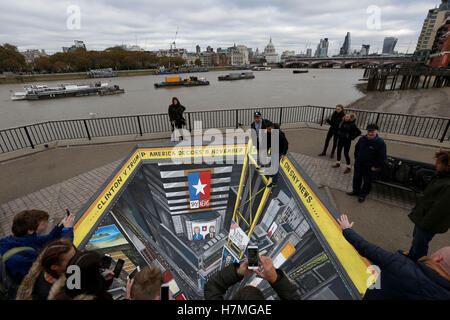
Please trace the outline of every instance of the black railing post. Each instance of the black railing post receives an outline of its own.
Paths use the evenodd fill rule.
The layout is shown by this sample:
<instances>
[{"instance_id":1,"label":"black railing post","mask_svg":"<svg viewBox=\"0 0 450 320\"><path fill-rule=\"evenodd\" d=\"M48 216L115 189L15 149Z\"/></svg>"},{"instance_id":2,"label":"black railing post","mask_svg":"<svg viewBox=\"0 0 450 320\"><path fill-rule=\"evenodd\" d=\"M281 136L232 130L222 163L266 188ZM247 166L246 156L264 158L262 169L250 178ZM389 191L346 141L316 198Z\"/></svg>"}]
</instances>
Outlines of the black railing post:
<instances>
[{"instance_id":1,"label":"black railing post","mask_svg":"<svg viewBox=\"0 0 450 320\"><path fill-rule=\"evenodd\" d=\"M280 113L279 124L281 127L282 121L282 115L283 107L280 107Z\"/></svg>"},{"instance_id":2,"label":"black railing post","mask_svg":"<svg viewBox=\"0 0 450 320\"><path fill-rule=\"evenodd\" d=\"M445 139L445 137L449 129L450 125L450 119L448 120L447 121L447 125L445 130L443 134L441 139L440 140L441 144Z\"/></svg>"},{"instance_id":3,"label":"black railing post","mask_svg":"<svg viewBox=\"0 0 450 320\"><path fill-rule=\"evenodd\" d=\"M239 125L238 113L238 109L235 110L235 111L236 129L238 129Z\"/></svg>"},{"instance_id":4,"label":"black railing post","mask_svg":"<svg viewBox=\"0 0 450 320\"><path fill-rule=\"evenodd\" d=\"M324 125L323 124L325 109L325 107L322 107L322 111L321 120L320 126Z\"/></svg>"},{"instance_id":5,"label":"black railing post","mask_svg":"<svg viewBox=\"0 0 450 320\"><path fill-rule=\"evenodd\" d=\"M90 132L89 132L86 120L83 120L87 135L88 135L88 139L91 140Z\"/></svg>"},{"instance_id":6,"label":"black railing post","mask_svg":"<svg viewBox=\"0 0 450 320\"><path fill-rule=\"evenodd\" d=\"M188 116L189 130L190 134L192 131L191 120L190 116L190 112L188 112Z\"/></svg>"},{"instance_id":7,"label":"black railing post","mask_svg":"<svg viewBox=\"0 0 450 320\"><path fill-rule=\"evenodd\" d=\"M24 129L30 144L33 149L35 148L34 144L33 143L29 133L26 126L25 125Z\"/></svg>"},{"instance_id":8,"label":"black railing post","mask_svg":"<svg viewBox=\"0 0 450 320\"><path fill-rule=\"evenodd\" d=\"M140 119L140 117L138 114L137 118L139 129L140 135L142 136L143 135L142 130Z\"/></svg>"},{"instance_id":9,"label":"black railing post","mask_svg":"<svg viewBox=\"0 0 450 320\"><path fill-rule=\"evenodd\" d=\"M375 122L378 126L379 116L380 118L380 113L377 113L377 115L376 122Z\"/></svg>"}]
</instances>

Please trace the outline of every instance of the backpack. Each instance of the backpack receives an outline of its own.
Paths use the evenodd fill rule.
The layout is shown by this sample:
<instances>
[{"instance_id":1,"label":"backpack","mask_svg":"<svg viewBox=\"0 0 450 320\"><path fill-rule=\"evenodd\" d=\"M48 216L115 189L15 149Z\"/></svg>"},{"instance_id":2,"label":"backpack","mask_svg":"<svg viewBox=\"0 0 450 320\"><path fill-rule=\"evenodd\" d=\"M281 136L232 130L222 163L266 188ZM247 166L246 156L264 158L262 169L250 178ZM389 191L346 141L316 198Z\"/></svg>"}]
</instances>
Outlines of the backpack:
<instances>
[{"instance_id":1,"label":"backpack","mask_svg":"<svg viewBox=\"0 0 450 320\"><path fill-rule=\"evenodd\" d=\"M7 260L17 253L29 250L36 251L33 247L17 247L9 250L4 253L0 258L0 300L11 300L15 299L16 293L19 285L14 279L6 268L6 264Z\"/></svg>"}]
</instances>

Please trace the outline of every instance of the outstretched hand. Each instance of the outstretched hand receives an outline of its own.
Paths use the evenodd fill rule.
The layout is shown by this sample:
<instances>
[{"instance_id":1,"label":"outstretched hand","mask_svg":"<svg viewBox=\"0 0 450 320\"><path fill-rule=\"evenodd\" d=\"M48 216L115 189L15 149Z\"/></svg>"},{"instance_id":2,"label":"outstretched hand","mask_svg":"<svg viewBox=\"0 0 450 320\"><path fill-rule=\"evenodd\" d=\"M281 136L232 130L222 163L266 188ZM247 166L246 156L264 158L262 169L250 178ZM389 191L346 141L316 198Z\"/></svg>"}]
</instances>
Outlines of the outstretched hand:
<instances>
[{"instance_id":1,"label":"outstretched hand","mask_svg":"<svg viewBox=\"0 0 450 320\"><path fill-rule=\"evenodd\" d=\"M342 229L343 230L348 228L352 228L354 222L349 222L347 215L343 214L342 214L340 218L338 218L338 221Z\"/></svg>"}]
</instances>

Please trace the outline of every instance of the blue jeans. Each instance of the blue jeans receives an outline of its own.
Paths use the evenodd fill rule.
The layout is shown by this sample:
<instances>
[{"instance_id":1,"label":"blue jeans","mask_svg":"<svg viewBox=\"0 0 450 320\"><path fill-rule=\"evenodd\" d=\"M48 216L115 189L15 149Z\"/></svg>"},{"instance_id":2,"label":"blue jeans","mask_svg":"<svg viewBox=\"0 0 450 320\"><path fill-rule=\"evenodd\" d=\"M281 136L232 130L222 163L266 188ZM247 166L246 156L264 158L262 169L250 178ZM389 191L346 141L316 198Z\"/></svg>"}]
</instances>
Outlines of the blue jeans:
<instances>
[{"instance_id":1,"label":"blue jeans","mask_svg":"<svg viewBox=\"0 0 450 320\"><path fill-rule=\"evenodd\" d=\"M415 261L428 254L429 242L431 241L435 234L432 234L425 231L416 226L415 227L413 233L413 240L412 245L410 251L409 249L408 257Z\"/></svg>"}]
</instances>

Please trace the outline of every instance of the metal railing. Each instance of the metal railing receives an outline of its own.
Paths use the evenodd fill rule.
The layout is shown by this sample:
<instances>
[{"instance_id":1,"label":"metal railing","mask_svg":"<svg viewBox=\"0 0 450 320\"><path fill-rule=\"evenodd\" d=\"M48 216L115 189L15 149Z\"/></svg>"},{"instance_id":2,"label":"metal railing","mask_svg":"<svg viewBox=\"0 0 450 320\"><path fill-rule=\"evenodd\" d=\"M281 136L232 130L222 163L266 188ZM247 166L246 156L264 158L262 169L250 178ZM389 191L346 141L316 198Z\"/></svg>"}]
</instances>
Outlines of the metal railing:
<instances>
[{"instance_id":1,"label":"metal railing","mask_svg":"<svg viewBox=\"0 0 450 320\"><path fill-rule=\"evenodd\" d=\"M90 140L101 137L136 135L170 132L171 128L168 114L147 114L137 115L86 119L51 121L8 129L0 130L0 154L31 148L57 141L65 140L86 139ZM279 124L296 123L303 122L324 125L333 112L334 108L307 105L309 106L265 107L257 107L236 109L189 112L185 112L186 126L190 132L194 127L194 121L201 121L203 129L214 128L236 128L241 125L249 125L253 120L253 114L255 110L261 111L263 117ZM356 114L358 126L363 129L370 123L378 123L381 132L432 139L441 141L450 140L450 118L389 113L351 109L345 109Z\"/></svg>"}]
</instances>

